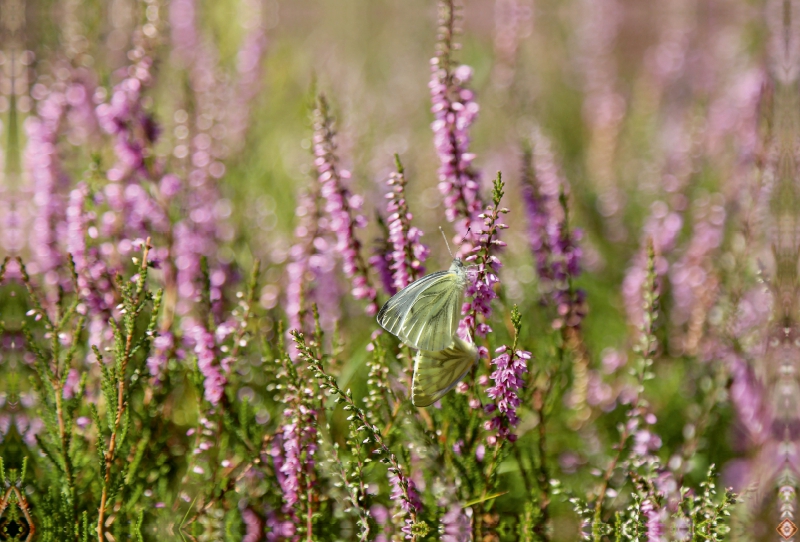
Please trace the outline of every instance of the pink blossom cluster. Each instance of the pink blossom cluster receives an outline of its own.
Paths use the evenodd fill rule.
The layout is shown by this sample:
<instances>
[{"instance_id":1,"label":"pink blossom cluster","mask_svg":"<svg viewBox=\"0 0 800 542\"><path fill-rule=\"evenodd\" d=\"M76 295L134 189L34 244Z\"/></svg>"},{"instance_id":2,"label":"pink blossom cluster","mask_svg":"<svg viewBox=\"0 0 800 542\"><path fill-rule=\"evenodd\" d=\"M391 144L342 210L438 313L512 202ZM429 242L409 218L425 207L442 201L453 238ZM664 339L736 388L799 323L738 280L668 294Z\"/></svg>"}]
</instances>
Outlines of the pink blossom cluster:
<instances>
[{"instance_id":1,"label":"pink blossom cluster","mask_svg":"<svg viewBox=\"0 0 800 542\"><path fill-rule=\"evenodd\" d=\"M497 208L500 199L496 199L495 205L487 207L486 211L478 216L484 222L477 237L477 243L465 261L477 263L468 270L468 283L464 294L470 299L462 306L462 312L465 316L460 323L459 332L465 337L471 337L473 332L480 337L484 337L493 330L486 322L492 314L491 301L496 298L495 285L499 283L498 272L502 265L499 259L492 252L507 245L498 239L499 231L509 227L499 220L501 215L509 211L504 208ZM479 351L482 356L486 354L485 349L480 346ZM478 315L484 320L478 323Z\"/></svg>"},{"instance_id":2,"label":"pink blossom cluster","mask_svg":"<svg viewBox=\"0 0 800 542\"><path fill-rule=\"evenodd\" d=\"M453 71L449 65L449 59L442 54L431 60L431 80L429 84L434 120L431 125L434 136L434 145L440 162L439 171L439 189L444 197L445 215L448 221L455 223L457 233L460 237L466 235L468 230L480 231L480 214L484 207L480 194L480 180L472 165L475 155L469 152L470 137L469 130L479 112L479 105L474 101L474 92L466 87L472 77L472 68L461 65Z\"/></svg>"},{"instance_id":3,"label":"pink blossom cluster","mask_svg":"<svg viewBox=\"0 0 800 542\"><path fill-rule=\"evenodd\" d=\"M498 435L489 437L489 444L496 444L498 440L506 439L513 443L517 437L510 430L518 424L517 408L520 404L518 390L524 387L523 375L528 372L527 362L531 357L531 353L523 350L510 351L504 344L495 351L499 355L491 361L495 368L490 377L495 384L485 392L495 402L487 405L483 409L488 413L497 413L492 419L486 422L485 429L489 431L496 431Z\"/></svg>"},{"instance_id":4,"label":"pink blossom cluster","mask_svg":"<svg viewBox=\"0 0 800 542\"><path fill-rule=\"evenodd\" d=\"M720 246L724 237L725 210L721 202L709 203L699 207L696 212L698 216L694 221L692 235L685 252L679 260L673 264L669 272L673 298L675 306L672 312L672 320L677 325L688 323L695 308L709 303L708 296L716 290L715 278L710 270L711 257Z\"/></svg>"},{"instance_id":5,"label":"pink blossom cluster","mask_svg":"<svg viewBox=\"0 0 800 542\"><path fill-rule=\"evenodd\" d=\"M60 166L57 144L60 125L67 105L66 98L63 93L54 90L38 103L37 114L26 119L24 126L27 139L23 160L30 179L33 193L34 216L30 242L34 261L37 266L35 270L43 274L47 283L54 284L58 281L57 269L62 260L57 241L63 233L56 231L63 218L63 203L59 195L59 187L64 185L66 180L65 175Z\"/></svg>"},{"instance_id":6,"label":"pink blossom cluster","mask_svg":"<svg viewBox=\"0 0 800 542\"><path fill-rule=\"evenodd\" d=\"M306 485L312 483L309 476L313 471L315 463L314 457L317 449L317 433L316 426L313 421L317 415L316 410L301 402L292 408L285 409L283 413L284 417L288 422L281 427L279 439L271 454L277 472L279 472L278 480L282 491L284 504L283 511L294 519L294 507L300 498L300 493ZM307 396L311 390L305 390Z\"/></svg>"},{"instance_id":7,"label":"pink blossom cluster","mask_svg":"<svg viewBox=\"0 0 800 542\"><path fill-rule=\"evenodd\" d=\"M393 272L393 285L399 291L424 274L423 264L429 253L429 248L421 243L422 231L411 224L413 217L408 208L405 192L406 181L403 172L391 173L388 184L392 190L386 195L388 201L387 206L388 218L389 242L392 248L390 255L390 268Z\"/></svg>"},{"instance_id":8,"label":"pink blossom cluster","mask_svg":"<svg viewBox=\"0 0 800 542\"><path fill-rule=\"evenodd\" d=\"M400 471L390 467L388 475L391 489L390 497L390 501L398 503L402 514L415 513L422 509L422 504L417 493L414 481L406 476ZM404 535L404 539L414 539L411 530L413 523L410 517L406 517L401 531ZM404 482L406 487L405 494L403 488Z\"/></svg>"},{"instance_id":9,"label":"pink blossom cluster","mask_svg":"<svg viewBox=\"0 0 800 542\"><path fill-rule=\"evenodd\" d=\"M442 516L441 522L443 529L441 540L443 542L468 542L471 538L471 530L470 521L464 512L463 508L457 504L453 504L448 509L446 513Z\"/></svg>"},{"instance_id":10,"label":"pink blossom cluster","mask_svg":"<svg viewBox=\"0 0 800 542\"><path fill-rule=\"evenodd\" d=\"M175 337L170 331L162 331L153 341L153 347L151 355L148 358L146 364L149 372L156 382L160 382L163 378L169 358L175 346Z\"/></svg>"},{"instance_id":11,"label":"pink blossom cluster","mask_svg":"<svg viewBox=\"0 0 800 542\"><path fill-rule=\"evenodd\" d=\"M579 275L582 250L579 243L583 233L579 230L570 230L564 204L569 192L569 185L560 173L548 139L537 128L533 134L531 159L534 165L526 165L529 178L523 187L523 196L528 217L529 242L536 262L536 268L544 300L556 308L557 315L553 322L554 327L577 327L585 315L584 300L585 294L580 290L574 290L571 281Z\"/></svg>"},{"instance_id":12,"label":"pink blossom cluster","mask_svg":"<svg viewBox=\"0 0 800 542\"><path fill-rule=\"evenodd\" d=\"M187 319L187 323L184 327L187 341L193 346L193 350L197 358L198 367L204 378L204 398L213 406L217 405L223 400L227 378L223 373L223 369L218 360L217 347L214 335L200 323L191 319Z\"/></svg>"},{"instance_id":13,"label":"pink blossom cluster","mask_svg":"<svg viewBox=\"0 0 800 542\"><path fill-rule=\"evenodd\" d=\"M321 188L320 193L325 202L325 210L330 218L329 226L331 232L337 240L336 251L342 256L344 274L351 280L353 297L367 300L366 312L371 315L377 314L377 291L371 284L361 252L361 243L355 235L356 230L366 227L366 221L360 211L364 201L361 196L352 194L346 184L351 175L348 170L339 168L337 162L335 136L325 100L321 96L319 106L315 113L313 142L314 162Z\"/></svg>"},{"instance_id":14,"label":"pink blossom cluster","mask_svg":"<svg viewBox=\"0 0 800 542\"><path fill-rule=\"evenodd\" d=\"M114 149L117 162L107 171L109 181L122 181L137 173L148 176L145 160L148 155L148 148L156 139L160 130L151 115L147 113L142 105L143 92L152 81L152 59L140 48L135 48L129 53L134 63L126 69L124 78L112 89L109 101L101 103L96 107L96 114L100 128L114 137Z\"/></svg>"},{"instance_id":15,"label":"pink blossom cluster","mask_svg":"<svg viewBox=\"0 0 800 542\"><path fill-rule=\"evenodd\" d=\"M679 213L671 211L664 202L658 201L651 206L651 214L643 230L644 238L652 240L656 256L655 265L655 273L660 277L665 275L669 269L669 263L664 254L673 248L683 224L683 219ZM643 322L642 301L642 288L647 277L645 250L640 250L634 259L623 280L622 290L624 295L625 305L628 316L628 321L635 326L639 326Z\"/></svg>"},{"instance_id":16,"label":"pink blossom cluster","mask_svg":"<svg viewBox=\"0 0 800 542\"><path fill-rule=\"evenodd\" d=\"M303 314L307 312L310 303L316 303L319 309L321 322L327 329L339 315L339 288L336 281L334 248L322 234L328 229L329 217L320 214L316 195L311 193L299 194L295 215L301 220L294 231L295 242L289 252L289 262L286 269L286 311L289 329L305 330L311 322L304 321Z\"/></svg>"}]
</instances>

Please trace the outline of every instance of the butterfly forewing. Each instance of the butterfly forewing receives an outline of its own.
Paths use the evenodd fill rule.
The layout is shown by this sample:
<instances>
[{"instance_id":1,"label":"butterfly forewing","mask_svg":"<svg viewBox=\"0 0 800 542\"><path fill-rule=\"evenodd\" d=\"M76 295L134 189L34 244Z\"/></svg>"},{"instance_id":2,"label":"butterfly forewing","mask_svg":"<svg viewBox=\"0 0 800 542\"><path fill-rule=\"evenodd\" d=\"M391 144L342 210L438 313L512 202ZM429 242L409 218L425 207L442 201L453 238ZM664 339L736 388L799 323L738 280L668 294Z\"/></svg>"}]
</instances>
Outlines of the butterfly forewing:
<instances>
[{"instance_id":1,"label":"butterfly forewing","mask_svg":"<svg viewBox=\"0 0 800 542\"><path fill-rule=\"evenodd\" d=\"M393 296L383 307L377 317L378 323L410 346L417 349L434 351L446 349L452 342L452 338L458 327L465 280L463 274L455 271L451 266L450 270L433 273L418 280Z\"/></svg>"},{"instance_id":2,"label":"butterfly forewing","mask_svg":"<svg viewBox=\"0 0 800 542\"><path fill-rule=\"evenodd\" d=\"M415 365L412 386L412 402L415 406L424 407L431 405L442 397L460 381L472 367L478 358L477 349L473 343L454 337L452 343L445 349L438 351L430 351L420 350L415 359Z\"/></svg>"}]
</instances>

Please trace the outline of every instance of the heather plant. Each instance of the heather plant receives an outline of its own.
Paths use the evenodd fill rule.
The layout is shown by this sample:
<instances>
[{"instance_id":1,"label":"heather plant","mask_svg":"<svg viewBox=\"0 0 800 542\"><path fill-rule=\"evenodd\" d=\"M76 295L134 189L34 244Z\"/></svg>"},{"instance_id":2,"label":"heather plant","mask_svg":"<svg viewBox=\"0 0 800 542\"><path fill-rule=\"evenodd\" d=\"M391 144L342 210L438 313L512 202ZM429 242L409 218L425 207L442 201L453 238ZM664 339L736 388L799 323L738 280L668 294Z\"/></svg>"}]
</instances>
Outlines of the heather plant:
<instances>
[{"instance_id":1,"label":"heather plant","mask_svg":"<svg viewBox=\"0 0 800 542\"><path fill-rule=\"evenodd\" d=\"M800 70L796 5L775 0L741 6L696 0L670 0L642 8L614 0L389 3L156 0L48 0L34 6L0 0L0 372L0 539L4 540L461 541L792 540L798 479L798 393L797 86ZM446 269L454 256L464 260L466 280L454 344L473 344L479 358L454 388L428 408L412 405L416 350L381 328L374 317L386 301L425 275Z\"/></svg>"}]
</instances>

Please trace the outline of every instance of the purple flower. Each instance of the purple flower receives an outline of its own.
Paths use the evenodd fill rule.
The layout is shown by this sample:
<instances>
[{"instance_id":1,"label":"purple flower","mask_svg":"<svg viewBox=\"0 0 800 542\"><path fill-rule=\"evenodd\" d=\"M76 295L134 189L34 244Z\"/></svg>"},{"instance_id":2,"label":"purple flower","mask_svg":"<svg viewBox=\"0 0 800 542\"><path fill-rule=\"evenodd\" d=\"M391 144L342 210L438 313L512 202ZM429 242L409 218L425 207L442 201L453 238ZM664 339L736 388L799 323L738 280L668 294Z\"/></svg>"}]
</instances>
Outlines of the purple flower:
<instances>
[{"instance_id":1,"label":"purple flower","mask_svg":"<svg viewBox=\"0 0 800 542\"><path fill-rule=\"evenodd\" d=\"M185 63L190 63L198 47L198 40L196 24L196 8L194 0L175 0L169 3L169 20L171 32L171 39L173 48L172 53L175 58Z\"/></svg>"},{"instance_id":2,"label":"purple flower","mask_svg":"<svg viewBox=\"0 0 800 542\"><path fill-rule=\"evenodd\" d=\"M470 338L474 334L484 338L492 329L486 322L492 314L491 301L498 296L494 289L499 280L497 273L502 265L499 259L492 253L498 248L505 247L505 243L499 240L499 231L508 228L500 220L501 215L507 213L508 209L498 207L503 195L503 185L498 173L498 178L495 182L494 204L487 207L485 211L478 216L483 222L480 230L476 230L476 244L464 261L477 263L469 268L467 275L469 281L464 294L471 299L463 305L462 312L465 316L460 323L459 332L463 338ZM479 323L477 318L480 314L484 320Z\"/></svg>"},{"instance_id":3,"label":"purple flower","mask_svg":"<svg viewBox=\"0 0 800 542\"><path fill-rule=\"evenodd\" d=\"M146 55L141 48L137 46L129 54L135 63L125 72L127 76L112 89L110 99L106 102L99 104L96 109L96 115L101 129L114 137L114 148L117 161L107 172L108 179L112 181L121 181L136 173L148 176L145 164L148 148L155 140L157 133L153 120L142 105L143 91L151 82L152 59Z\"/></svg>"},{"instance_id":4,"label":"purple flower","mask_svg":"<svg viewBox=\"0 0 800 542\"><path fill-rule=\"evenodd\" d=\"M654 503L652 498L648 497L642 502L641 507L642 514L644 515L646 522L647 542L662 542L664 533L664 524L661 512Z\"/></svg>"},{"instance_id":5,"label":"purple flower","mask_svg":"<svg viewBox=\"0 0 800 542\"><path fill-rule=\"evenodd\" d=\"M664 276L669 269L669 263L663 255L672 249L683 224L681 216L677 213L671 212L666 204L660 201L654 203L651 210L651 215L644 227L644 238L652 240L656 256L655 271L657 276ZM646 265L647 261L645 250L640 250L635 257L623 280L622 288L629 322L635 326L641 325L643 316L642 307L642 289L647 277Z\"/></svg>"},{"instance_id":6,"label":"purple flower","mask_svg":"<svg viewBox=\"0 0 800 542\"><path fill-rule=\"evenodd\" d=\"M314 323L307 319L309 303L317 302L322 326L328 329L339 316L339 290L334 273L335 268L334 247L322 236L330 220L327 216L321 216L319 199L315 193L306 193L299 196L295 213L301 221L294 230L295 243L288 252L290 261L287 266L286 307L289 329L306 330Z\"/></svg>"},{"instance_id":7,"label":"purple flower","mask_svg":"<svg viewBox=\"0 0 800 542\"><path fill-rule=\"evenodd\" d=\"M712 264L711 257L721 244L724 232L725 211L721 203L711 205L703 205L697 211L691 239L685 252L679 261L673 264L669 272L674 303L671 313L672 323L678 326L688 325L686 337L681 340L680 348L690 352L695 351L702 334L702 328L706 313L714 301L717 287L717 279L711 268Z\"/></svg>"},{"instance_id":8,"label":"purple flower","mask_svg":"<svg viewBox=\"0 0 800 542\"><path fill-rule=\"evenodd\" d=\"M72 399L79 390L81 376L78 370L71 368L68 373L67 378L64 385L63 392L63 399Z\"/></svg>"},{"instance_id":9,"label":"purple flower","mask_svg":"<svg viewBox=\"0 0 800 542\"><path fill-rule=\"evenodd\" d=\"M469 152L470 137L469 130L480 109L474 98L474 93L466 87L472 77L472 68L464 65L453 68L451 55L456 14L451 12L452 6L441 6L439 48L436 56L431 61L431 79L429 84L434 120L431 125L434 137L434 144L439 160L439 189L444 197L445 214L448 221L455 223L458 236L463 238L469 229L479 233L481 220L478 215L485 209L480 194L480 177L471 165L476 155Z\"/></svg>"},{"instance_id":10,"label":"purple flower","mask_svg":"<svg viewBox=\"0 0 800 542\"><path fill-rule=\"evenodd\" d=\"M398 504L401 511L397 516L405 516L403 520L403 525L401 529L405 539L412 539L413 537L411 529L414 522L413 519L418 511L422 509L422 505L417 494L414 481L406 476L400 471L390 466L388 475L391 488L390 500ZM408 517L409 513L413 517Z\"/></svg>"},{"instance_id":11,"label":"purple flower","mask_svg":"<svg viewBox=\"0 0 800 542\"><path fill-rule=\"evenodd\" d=\"M556 309L556 316L553 322L553 328L578 327L585 313L583 291L573 290L571 281L579 275L582 251L578 243L581 237L580 230L571 231L567 221L566 200L570 185L561 175L550 147L550 141L536 128L532 138L533 149L525 161L523 193L528 217L530 246L534 255L544 301Z\"/></svg>"},{"instance_id":12,"label":"purple flower","mask_svg":"<svg viewBox=\"0 0 800 542\"><path fill-rule=\"evenodd\" d=\"M30 116L24 124L27 141L23 156L24 164L32 183L34 214L30 242L34 267L30 270L42 273L47 284L54 285L58 282L58 268L63 262L62 255L58 247L58 240L61 233L57 229L59 224L63 223L64 203L60 192L67 180L61 168L57 148L60 127L67 104L64 94L54 89L38 105L37 110L38 116Z\"/></svg>"},{"instance_id":13,"label":"purple flower","mask_svg":"<svg viewBox=\"0 0 800 542\"><path fill-rule=\"evenodd\" d=\"M531 359L531 353L523 350L517 350L512 352L504 345L495 351L500 355L491 361L495 369L490 376L495 385L487 389L486 393L495 402L485 406L485 412L490 413L498 412L490 421L486 422L485 429L492 431L497 431L497 436L501 439L516 440L516 436L510 430L518 424L517 407L521 404L517 391L524 386L523 375L528 372L527 365L527 360Z\"/></svg>"},{"instance_id":14,"label":"purple flower","mask_svg":"<svg viewBox=\"0 0 800 542\"><path fill-rule=\"evenodd\" d=\"M162 331L153 341L153 352L148 358L146 364L149 372L156 382L160 382L162 378L171 352L175 346L174 335L168 331Z\"/></svg>"},{"instance_id":15,"label":"purple flower","mask_svg":"<svg viewBox=\"0 0 800 542\"><path fill-rule=\"evenodd\" d=\"M391 190L387 196L388 229L389 233L388 239L392 246L392 251L390 255L392 262L390 267L393 272L393 285L396 290L400 290L424 274L425 269L422 265L429 253L429 248L421 243L422 231L410 224L413 217L408 208L405 192L406 179L403 170L398 161L398 171L391 174L388 183Z\"/></svg>"},{"instance_id":16,"label":"purple flower","mask_svg":"<svg viewBox=\"0 0 800 542\"><path fill-rule=\"evenodd\" d=\"M297 423L295 422L283 425L281 429L281 441L283 445L283 462L279 470L283 476L281 483L281 487L283 494L284 508L284 512L289 512L298 500L299 496L300 484L299 479L302 467L300 460L301 447L300 436ZM288 409L284 411L284 416L288 419L292 419L292 410Z\"/></svg>"},{"instance_id":17,"label":"purple flower","mask_svg":"<svg viewBox=\"0 0 800 542\"><path fill-rule=\"evenodd\" d=\"M584 89L583 115L590 131L587 153L587 169L598 194L598 209L606 221L607 233L613 241L623 240L626 234L620 216L625 202L623 193L616 182L616 165L614 161L619 130L626 110L625 98L616 90L617 77L614 53L615 40L622 16L622 10L617 0L583 0L580 9L580 29L576 34L580 39L576 56L580 65Z\"/></svg>"},{"instance_id":18,"label":"purple flower","mask_svg":"<svg viewBox=\"0 0 800 542\"><path fill-rule=\"evenodd\" d=\"M257 542L261 540L262 530L262 522L258 515L250 508L246 507L241 512L242 520L245 525L245 534L241 542Z\"/></svg>"},{"instance_id":19,"label":"purple flower","mask_svg":"<svg viewBox=\"0 0 800 542\"><path fill-rule=\"evenodd\" d=\"M345 182L351 177L348 170L338 168L336 151L335 134L325 98L320 96L314 117L313 149L315 158L314 163L321 189L320 193L325 202L325 210L330 218L329 227L337 240L336 251L342 255L344 274L351 279L353 296L357 299L364 299L368 301L366 312L372 316L378 311L376 290L371 284L361 252L361 244L355 234L355 230L366 226L366 221L360 213L363 200L360 196L353 195L347 187Z\"/></svg>"},{"instance_id":20,"label":"purple flower","mask_svg":"<svg viewBox=\"0 0 800 542\"><path fill-rule=\"evenodd\" d=\"M369 258L368 262L379 278L384 289L383 290L391 296L398 292L394 282L394 272L392 268L394 264L393 251L393 246L386 238L377 238L373 250L373 254Z\"/></svg>"},{"instance_id":21,"label":"purple flower","mask_svg":"<svg viewBox=\"0 0 800 542\"><path fill-rule=\"evenodd\" d=\"M86 253L86 240L88 221L84 211L84 206L88 193L88 189L85 183L79 183L77 187L70 192L69 201L66 213L66 226L67 231L66 246L67 252L72 256L78 276L78 283L81 290L88 287L85 273L88 267Z\"/></svg>"},{"instance_id":22,"label":"purple flower","mask_svg":"<svg viewBox=\"0 0 800 542\"><path fill-rule=\"evenodd\" d=\"M654 451L660 449L662 442L659 436L650 430L644 429L636 431L633 437L632 456L644 459Z\"/></svg>"},{"instance_id":23,"label":"purple flower","mask_svg":"<svg viewBox=\"0 0 800 542\"><path fill-rule=\"evenodd\" d=\"M406 512L421 510L422 506L416 491L414 481L398 471L394 471L390 467L390 471L388 475L389 481L391 487L390 500L394 502L398 502L401 509ZM404 481L406 484L407 496L404 494L403 487Z\"/></svg>"},{"instance_id":24,"label":"purple flower","mask_svg":"<svg viewBox=\"0 0 800 542\"><path fill-rule=\"evenodd\" d=\"M317 447L316 411L310 408L295 396L291 398L295 403L294 407L285 409L283 413L286 422L281 426L279 438L271 453L278 476L278 481L283 494L283 512L290 515L295 522L296 518L294 508L300 497L301 493L310 487L315 464L314 457ZM306 396L311 395L310 390L305 390Z\"/></svg>"},{"instance_id":25,"label":"purple flower","mask_svg":"<svg viewBox=\"0 0 800 542\"><path fill-rule=\"evenodd\" d=\"M187 340L194 346L194 352L197 357L198 367L204 378L204 398L213 406L218 405L223 397L227 380L217 360L216 344L213 334L202 325L191 319L185 319L184 328Z\"/></svg>"},{"instance_id":26,"label":"purple flower","mask_svg":"<svg viewBox=\"0 0 800 542\"><path fill-rule=\"evenodd\" d=\"M724 351L720 355L727 361L732 379L730 391L730 398L740 422L744 427L751 441L756 445L763 445L770 437L774 417L765 398L765 390L756 377L753 368L749 366L747 362L734 352Z\"/></svg>"},{"instance_id":27,"label":"purple flower","mask_svg":"<svg viewBox=\"0 0 800 542\"><path fill-rule=\"evenodd\" d=\"M442 518L443 534L441 538L441 542L470 542L472 538L469 518L465 514L462 508L458 504L450 505L448 510Z\"/></svg>"}]
</instances>

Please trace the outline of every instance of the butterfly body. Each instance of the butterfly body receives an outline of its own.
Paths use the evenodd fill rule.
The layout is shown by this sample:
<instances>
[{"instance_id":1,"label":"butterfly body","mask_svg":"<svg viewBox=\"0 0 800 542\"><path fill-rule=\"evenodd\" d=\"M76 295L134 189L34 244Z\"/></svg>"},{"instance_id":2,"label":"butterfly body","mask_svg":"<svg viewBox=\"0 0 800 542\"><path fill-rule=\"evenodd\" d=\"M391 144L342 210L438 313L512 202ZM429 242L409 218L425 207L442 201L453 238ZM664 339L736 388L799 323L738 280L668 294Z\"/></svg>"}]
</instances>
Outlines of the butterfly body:
<instances>
[{"instance_id":1,"label":"butterfly body","mask_svg":"<svg viewBox=\"0 0 800 542\"><path fill-rule=\"evenodd\" d=\"M460 258L455 258L447 271L436 272L422 277L399 292L386 302L377 315L377 321L385 329L396 336L407 345L419 350L438 351L446 349L452 342L459 323L463 296L467 281L466 269Z\"/></svg>"},{"instance_id":2,"label":"butterfly body","mask_svg":"<svg viewBox=\"0 0 800 542\"><path fill-rule=\"evenodd\" d=\"M396 336L407 345L418 350L415 360L414 374L412 382L412 403L416 406L429 406L443 396L460 381L478 360L478 352L471 340L464 340L457 336L464 293L468 281L466 268L460 258L455 257L449 269L424 276L397 293L382 307L377 316L378 323L385 329Z\"/></svg>"}]
</instances>

